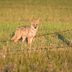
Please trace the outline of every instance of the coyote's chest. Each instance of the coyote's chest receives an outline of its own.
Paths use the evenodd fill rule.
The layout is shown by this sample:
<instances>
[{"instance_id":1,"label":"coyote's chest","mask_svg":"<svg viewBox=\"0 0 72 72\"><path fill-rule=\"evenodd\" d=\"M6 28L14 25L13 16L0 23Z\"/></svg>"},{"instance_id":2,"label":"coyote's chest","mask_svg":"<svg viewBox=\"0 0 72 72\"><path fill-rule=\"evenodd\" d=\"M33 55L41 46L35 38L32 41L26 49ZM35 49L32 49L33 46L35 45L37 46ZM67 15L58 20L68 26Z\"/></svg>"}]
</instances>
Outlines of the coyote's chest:
<instances>
[{"instance_id":1,"label":"coyote's chest","mask_svg":"<svg viewBox=\"0 0 72 72\"><path fill-rule=\"evenodd\" d=\"M28 38L28 36L33 37L36 35L37 29L30 27L31 28L27 28L23 31L23 35L24 33Z\"/></svg>"},{"instance_id":2,"label":"coyote's chest","mask_svg":"<svg viewBox=\"0 0 72 72\"><path fill-rule=\"evenodd\" d=\"M36 35L37 29L36 27L36 29L33 27L20 27L19 29L21 37L22 36L24 36L29 37L27 36L34 37Z\"/></svg>"}]
</instances>

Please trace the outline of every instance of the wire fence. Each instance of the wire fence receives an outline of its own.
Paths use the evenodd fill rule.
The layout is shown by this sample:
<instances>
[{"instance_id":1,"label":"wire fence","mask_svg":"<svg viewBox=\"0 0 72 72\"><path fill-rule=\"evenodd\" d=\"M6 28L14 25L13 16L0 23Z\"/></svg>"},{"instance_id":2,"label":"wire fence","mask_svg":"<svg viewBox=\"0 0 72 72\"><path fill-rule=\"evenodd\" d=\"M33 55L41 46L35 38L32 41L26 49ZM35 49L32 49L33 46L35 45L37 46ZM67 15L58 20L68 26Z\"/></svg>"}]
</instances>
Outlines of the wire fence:
<instances>
[{"instance_id":1,"label":"wire fence","mask_svg":"<svg viewBox=\"0 0 72 72\"><path fill-rule=\"evenodd\" d=\"M53 34L58 35L56 36L60 38L61 36L62 39L61 39L66 45L67 46L55 47L56 48L67 48L65 47L70 48L72 48L72 42L65 39L63 39L64 37L61 35L59 34L63 33L72 32L72 29L66 29L68 30L58 31L54 32L45 34L39 35L35 37L47 36L50 35L55 35ZM38 50L40 49L41 50L47 49L52 47L50 46L44 46L44 48L35 49ZM33 50L33 49L32 48L32 50Z\"/></svg>"},{"instance_id":2,"label":"wire fence","mask_svg":"<svg viewBox=\"0 0 72 72\"><path fill-rule=\"evenodd\" d=\"M62 38L62 41L66 43L66 46L60 46L54 47L55 48L53 49L53 48L53 46L49 45L47 46L46 44L46 46L35 48L37 47L33 48L31 45L29 48L24 48L24 50L18 49L16 50L19 51L25 51L23 50L28 51L33 51L46 50L51 49L49 50L55 50L55 49L64 48L72 48L72 44L71 41L68 41L64 39L64 41ZM39 35L35 36L35 38L43 36L46 36L55 34L56 35L57 33L58 38L60 36L61 37L63 36L59 35L59 33L63 33L72 32L72 29L67 29L69 30L58 31L50 33ZM5 41L0 41L3 42L7 42ZM10 40L9 39L9 41L10 41ZM53 44L53 43L52 42L52 44Z\"/></svg>"},{"instance_id":3,"label":"wire fence","mask_svg":"<svg viewBox=\"0 0 72 72\"><path fill-rule=\"evenodd\" d=\"M50 35L58 33L62 33L71 32L72 30L72 29L66 29L68 30L58 31L49 33L45 34L47 33L44 34L35 36L35 37L39 37L43 36Z\"/></svg>"},{"instance_id":4,"label":"wire fence","mask_svg":"<svg viewBox=\"0 0 72 72\"><path fill-rule=\"evenodd\" d=\"M35 48L35 49L31 47L32 48L26 50L29 51L31 49L33 51L46 50L50 50L55 51L55 49L58 50L56 49L61 50L63 51L64 49L62 48L68 48L66 49L71 48L72 48L72 44L71 41L69 41L65 39L63 40L62 41L66 43L66 46L56 47L54 49L50 46L44 46L39 48ZM64 36L59 35L59 33L64 33L71 32L72 30L72 29L68 29L68 30L59 31L50 33L39 35L35 36L35 38L43 36L46 36L55 34L55 35L63 37Z\"/></svg>"}]
</instances>

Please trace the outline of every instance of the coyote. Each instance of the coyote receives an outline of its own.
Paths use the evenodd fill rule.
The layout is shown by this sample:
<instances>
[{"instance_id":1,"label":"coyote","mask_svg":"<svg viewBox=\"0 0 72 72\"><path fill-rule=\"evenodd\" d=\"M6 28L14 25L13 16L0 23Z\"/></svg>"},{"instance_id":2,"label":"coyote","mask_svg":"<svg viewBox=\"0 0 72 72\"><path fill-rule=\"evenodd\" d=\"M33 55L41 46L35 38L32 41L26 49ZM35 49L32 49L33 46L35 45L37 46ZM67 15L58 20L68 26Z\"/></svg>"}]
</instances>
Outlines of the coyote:
<instances>
[{"instance_id":1,"label":"coyote","mask_svg":"<svg viewBox=\"0 0 72 72\"><path fill-rule=\"evenodd\" d=\"M24 42L24 41L27 37L28 43L28 44L32 44L31 43L33 39L36 35L37 29L38 31L38 27L39 21L41 19L33 19L31 23L31 26L23 26L16 28L15 35L10 39L13 40L15 42L16 42L21 38L22 38L22 42Z\"/></svg>"}]
</instances>

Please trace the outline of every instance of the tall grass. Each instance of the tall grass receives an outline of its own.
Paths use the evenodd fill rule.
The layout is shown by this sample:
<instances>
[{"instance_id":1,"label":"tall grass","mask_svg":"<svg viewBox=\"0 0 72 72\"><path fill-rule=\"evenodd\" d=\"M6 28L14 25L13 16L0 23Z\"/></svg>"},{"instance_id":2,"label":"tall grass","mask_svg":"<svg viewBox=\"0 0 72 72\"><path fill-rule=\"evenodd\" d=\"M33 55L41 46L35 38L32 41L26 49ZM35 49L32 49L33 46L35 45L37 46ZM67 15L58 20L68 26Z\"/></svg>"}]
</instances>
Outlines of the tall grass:
<instances>
[{"instance_id":1,"label":"tall grass","mask_svg":"<svg viewBox=\"0 0 72 72\"><path fill-rule=\"evenodd\" d=\"M0 0L0 72L72 72L72 51L71 47L72 35L72 16L72 4L71 0L59 0L61 1L55 0L21 0ZM16 27L22 26L25 25L30 25L31 23L31 19L33 16L36 17L40 17L41 20L40 21L39 28L37 34L32 43L31 47L31 49L29 45L27 45L26 40L23 44L20 40L16 43L13 43L11 40L11 38L13 35L15 31ZM66 32L63 32L64 31Z\"/></svg>"}]
</instances>

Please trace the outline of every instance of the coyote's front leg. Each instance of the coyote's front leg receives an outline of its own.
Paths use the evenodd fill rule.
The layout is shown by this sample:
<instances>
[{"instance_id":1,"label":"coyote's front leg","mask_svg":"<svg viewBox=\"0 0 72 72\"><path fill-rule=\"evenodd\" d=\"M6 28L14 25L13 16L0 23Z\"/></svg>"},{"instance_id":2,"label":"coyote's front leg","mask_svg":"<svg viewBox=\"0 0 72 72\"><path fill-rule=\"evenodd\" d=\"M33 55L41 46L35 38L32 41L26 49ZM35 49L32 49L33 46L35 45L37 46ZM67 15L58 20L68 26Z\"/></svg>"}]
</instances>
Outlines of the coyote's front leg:
<instances>
[{"instance_id":1,"label":"coyote's front leg","mask_svg":"<svg viewBox=\"0 0 72 72\"><path fill-rule=\"evenodd\" d=\"M31 44L33 39L33 37L28 36L28 44Z\"/></svg>"}]
</instances>

